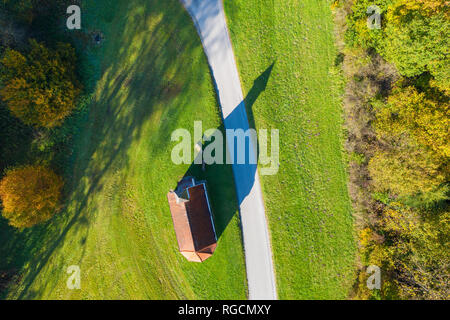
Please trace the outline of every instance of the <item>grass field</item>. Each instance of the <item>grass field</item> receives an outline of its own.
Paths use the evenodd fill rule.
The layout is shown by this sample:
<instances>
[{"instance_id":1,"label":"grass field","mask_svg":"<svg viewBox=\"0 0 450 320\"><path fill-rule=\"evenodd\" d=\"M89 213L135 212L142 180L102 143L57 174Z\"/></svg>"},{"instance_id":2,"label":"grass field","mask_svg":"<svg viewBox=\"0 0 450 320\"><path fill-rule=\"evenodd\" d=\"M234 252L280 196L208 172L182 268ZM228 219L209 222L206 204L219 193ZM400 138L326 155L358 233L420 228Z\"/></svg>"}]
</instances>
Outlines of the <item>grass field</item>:
<instances>
[{"instance_id":1,"label":"grass field","mask_svg":"<svg viewBox=\"0 0 450 320\"><path fill-rule=\"evenodd\" d=\"M262 184L271 235L279 297L283 299L341 299L346 297L354 279L355 249L351 207L346 184L347 180L342 146L343 138L341 108L341 79L335 65L336 51L334 46L332 18L329 1L305 0L225 0L225 8L246 101L247 112L257 128L280 129L280 172L273 176L262 176ZM274 63L265 91L256 99L250 90L255 80Z\"/></svg>"},{"instance_id":2,"label":"grass field","mask_svg":"<svg viewBox=\"0 0 450 320\"><path fill-rule=\"evenodd\" d=\"M171 150L175 143L170 140L171 132L177 128L192 129L194 120L202 120L204 128L221 127L220 114L206 60L198 37L191 20L177 0L116 0L83 1L82 32L73 36L81 53L83 81L94 90L87 114L79 119L80 129L74 140L72 163L66 167L67 189L64 209L48 223L20 232L8 227L4 220L0 220L0 269L17 269L22 276L6 295L5 298L48 299L245 299L247 290L243 252L232 173L229 166L208 167L204 174L199 168L186 165L176 166L170 161ZM213 256L202 264L190 263L179 253L167 202L166 194L188 170L199 178L207 178L217 231L220 236L217 249ZM70 290L65 286L69 275L65 272L70 265L78 265L81 269L81 290ZM90 44L89 32L102 31L105 39L101 47Z\"/></svg>"}]
</instances>

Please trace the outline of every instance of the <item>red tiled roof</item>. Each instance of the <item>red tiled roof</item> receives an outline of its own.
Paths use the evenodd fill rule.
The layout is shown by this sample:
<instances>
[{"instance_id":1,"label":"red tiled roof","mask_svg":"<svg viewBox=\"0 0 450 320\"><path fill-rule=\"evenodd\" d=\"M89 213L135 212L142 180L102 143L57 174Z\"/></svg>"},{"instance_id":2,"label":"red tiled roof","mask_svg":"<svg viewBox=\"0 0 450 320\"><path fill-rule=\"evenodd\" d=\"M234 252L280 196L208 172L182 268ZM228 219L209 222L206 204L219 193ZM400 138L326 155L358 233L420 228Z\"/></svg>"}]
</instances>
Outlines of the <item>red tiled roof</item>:
<instances>
[{"instance_id":1,"label":"red tiled roof","mask_svg":"<svg viewBox=\"0 0 450 320\"><path fill-rule=\"evenodd\" d=\"M180 252L190 261L202 262L211 256L217 246L217 242L205 184L203 183L187 188L188 199L181 198L174 192L169 192L167 196Z\"/></svg>"}]
</instances>

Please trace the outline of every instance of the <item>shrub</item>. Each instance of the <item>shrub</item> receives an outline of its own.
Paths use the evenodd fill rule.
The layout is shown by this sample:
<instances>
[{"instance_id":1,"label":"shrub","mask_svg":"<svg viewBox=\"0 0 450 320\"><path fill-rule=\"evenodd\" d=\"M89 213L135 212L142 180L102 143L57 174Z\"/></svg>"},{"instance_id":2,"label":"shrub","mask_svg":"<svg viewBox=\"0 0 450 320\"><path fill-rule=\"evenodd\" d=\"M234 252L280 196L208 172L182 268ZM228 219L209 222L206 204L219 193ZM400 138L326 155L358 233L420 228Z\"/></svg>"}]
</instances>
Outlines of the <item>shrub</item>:
<instances>
[{"instance_id":1,"label":"shrub","mask_svg":"<svg viewBox=\"0 0 450 320\"><path fill-rule=\"evenodd\" d=\"M50 169L40 165L30 165L19 167L8 171L5 176L0 182L0 198L3 205L2 215L9 220L10 225L19 228L31 227L39 223L49 220L55 213L58 209L63 185L63 180Z\"/></svg>"}]
</instances>

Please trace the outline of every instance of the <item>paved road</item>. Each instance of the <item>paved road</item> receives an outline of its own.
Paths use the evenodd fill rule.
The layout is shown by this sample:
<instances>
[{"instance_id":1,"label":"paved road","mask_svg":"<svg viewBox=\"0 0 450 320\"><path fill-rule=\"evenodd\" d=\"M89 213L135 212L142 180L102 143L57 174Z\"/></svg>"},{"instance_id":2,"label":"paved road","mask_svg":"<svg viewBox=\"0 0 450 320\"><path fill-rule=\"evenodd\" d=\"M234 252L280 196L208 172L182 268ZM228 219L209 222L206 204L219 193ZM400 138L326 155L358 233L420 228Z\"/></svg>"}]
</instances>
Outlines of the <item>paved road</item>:
<instances>
[{"instance_id":1,"label":"paved road","mask_svg":"<svg viewBox=\"0 0 450 320\"><path fill-rule=\"evenodd\" d=\"M218 94L226 129L241 129L245 130L249 128L240 81L230 40L224 12L222 0L181 0L192 17L197 28L212 72ZM239 165L234 163L233 168L241 218L249 294L249 299L258 300L271 300L277 298L270 241L260 183L256 165L247 164ZM228 151L232 145L228 144Z\"/></svg>"}]
</instances>

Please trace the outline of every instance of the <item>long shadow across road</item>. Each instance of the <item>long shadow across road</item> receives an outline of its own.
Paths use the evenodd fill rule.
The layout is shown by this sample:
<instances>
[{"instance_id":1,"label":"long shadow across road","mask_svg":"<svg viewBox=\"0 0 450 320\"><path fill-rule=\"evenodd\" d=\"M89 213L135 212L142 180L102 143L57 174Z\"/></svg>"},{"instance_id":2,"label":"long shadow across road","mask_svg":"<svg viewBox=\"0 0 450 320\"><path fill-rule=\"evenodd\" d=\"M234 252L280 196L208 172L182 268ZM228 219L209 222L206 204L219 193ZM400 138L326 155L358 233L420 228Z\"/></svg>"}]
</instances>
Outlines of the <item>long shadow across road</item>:
<instances>
[{"instance_id":1,"label":"long shadow across road","mask_svg":"<svg viewBox=\"0 0 450 320\"><path fill-rule=\"evenodd\" d=\"M225 129L241 129L245 131L250 127L245 107L245 101L243 96L239 77L226 22L222 0L181 0L193 19L201 39L216 86L224 122ZM232 164L233 172L239 204L239 211L241 217L249 295L249 299L266 300L276 299L277 295L270 240L259 178L256 165L246 164L240 165ZM255 152L250 157L256 157L256 148L250 140L249 152ZM230 152L230 142L227 138L228 149ZM268 72L270 75L271 67Z\"/></svg>"}]
</instances>

